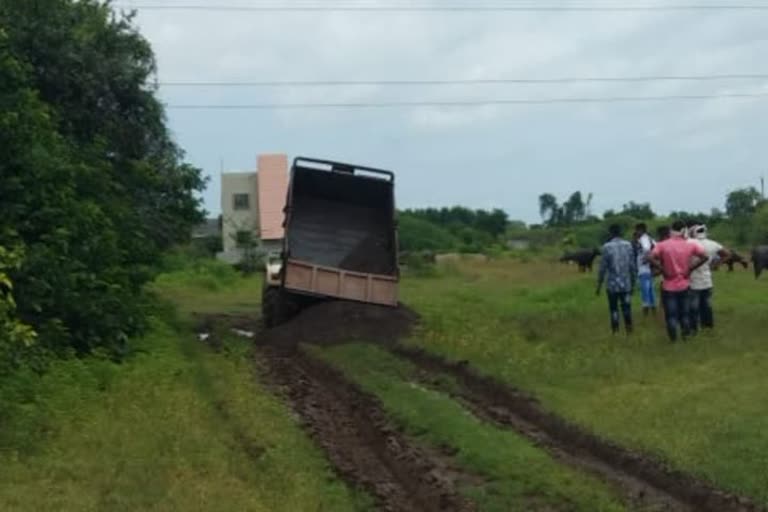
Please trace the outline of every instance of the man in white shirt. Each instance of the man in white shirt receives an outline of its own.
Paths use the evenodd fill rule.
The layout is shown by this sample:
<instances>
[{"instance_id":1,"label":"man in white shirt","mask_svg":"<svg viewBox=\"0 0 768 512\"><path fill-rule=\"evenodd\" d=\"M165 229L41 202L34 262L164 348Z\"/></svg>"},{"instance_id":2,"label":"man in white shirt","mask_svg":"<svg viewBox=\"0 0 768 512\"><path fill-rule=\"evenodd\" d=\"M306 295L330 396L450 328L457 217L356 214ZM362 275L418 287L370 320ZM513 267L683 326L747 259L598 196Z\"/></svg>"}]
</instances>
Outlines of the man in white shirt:
<instances>
[{"instance_id":1,"label":"man in white shirt","mask_svg":"<svg viewBox=\"0 0 768 512\"><path fill-rule=\"evenodd\" d=\"M634 244L637 259L638 277L640 288L640 292L643 309L645 315L656 311L656 300L654 286L654 277L650 262L649 257L656 244L648 233L647 224L641 223L635 227Z\"/></svg>"},{"instance_id":2,"label":"man in white shirt","mask_svg":"<svg viewBox=\"0 0 768 512\"><path fill-rule=\"evenodd\" d=\"M706 225L698 225L691 228L691 236L689 243L699 244L704 250L709 260L708 264L703 265L691 273L690 304L690 320L692 331L696 332L699 326L710 329L714 327L714 315L711 303L713 291L713 282L710 262L718 258L725 259L731 254L720 244L708 238L708 231Z\"/></svg>"}]
</instances>

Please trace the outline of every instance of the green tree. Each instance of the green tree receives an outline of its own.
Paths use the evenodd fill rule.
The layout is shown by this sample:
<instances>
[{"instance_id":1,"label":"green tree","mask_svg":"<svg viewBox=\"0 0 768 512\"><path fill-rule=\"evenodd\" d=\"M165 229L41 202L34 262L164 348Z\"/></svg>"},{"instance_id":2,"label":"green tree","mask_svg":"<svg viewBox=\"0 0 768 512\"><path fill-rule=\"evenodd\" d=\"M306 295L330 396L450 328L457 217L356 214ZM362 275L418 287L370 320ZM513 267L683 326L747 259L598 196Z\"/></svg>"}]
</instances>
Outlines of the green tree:
<instances>
[{"instance_id":1,"label":"green tree","mask_svg":"<svg viewBox=\"0 0 768 512\"><path fill-rule=\"evenodd\" d=\"M563 223L566 225L572 225L573 223L583 221L586 216L586 204L583 199L581 192L577 191L572 194L563 206Z\"/></svg>"},{"instance_id":2,"label":"green tree","mask_svg":"<svg viewBox=\"0 0 768 512\"><path fill-rule=\"evenodd\" d=\"M483 210L476 210L475 215L474 226L479 230L487 233L494 237L499 237L506 231L509 221L507 213L499 208L490 211L490 212Z\"/></svg>"},{"instance_id":3,"label":"green tree","mask_svg":"<svg viewBox=\"0 0 768 512\"><path fill-rule=\"evenodd\" d=\"M631 201L623 205L621 215L629 216L639 220L648 221L655 219L656 215L651 206L650 203L639 203Z\"/></svg>"},{"instance_id":4,"label":"green tree","mask_svg":"<svg viewBox=\"0 0 768 512\"><path fill-rule=\"evenodd\" d=\"M546 193L539 196L539 211L544 223L548 225L553 225L557 223L560 210L561 210L557 199L553 194Z\"/></svg>"},{"instance_id":5,"label":"green tree","mask_svg":"<svg viewBox=\"0 0 768 512\"><path fill-rule=\"evenodd\" d=\"M33 2L0 1L0 75L0 143L4 153L0 165L0 247L22 246L25 255L19 267L10 271L19 317L37 329L42 343L59 352L74 349L82 354L102 346L117 356L125 352L125 340L143 326L142 286L151 278L163 251L188 238L192 226L202 219L196 192L205 185L198 170L183 163L181 151L172 141L165 124L162 106L155 96L155 61L149 45L135 30L131 18L115 14L108 5L92 0L37 0Z\"/></svg>"},{"instance_id":6,"label":"green tree","mask_svg":"<svg viewBox=\"0 0 768 512\"><path fill-rule=\"evenodd\" d=\"M459 244L458 240L450 232L438 225L426 219L407 213L402 213L399 218L399 234L400 248L404 251L420 251L424 250L437 251L451 251L456 249Z\"/></svg>"},{"instance_id":7,"label":"green tree","mask_svg":"<svg viewBox=\"0 0 768 512\"><path fill-rule=\"evenodd\" d=\"M758 205L762 199L760 192L753 187L749 187L735 190L729 193L726 199L726 212L729 217L733 219L744 219L755 213Z\"/></svg>"},{"instance_id":8,"label":"green tree","mask_svg":"<svg viewBox=\"0 0 768 512\"><path fill-rule=\"evenodd\" d=\"M400 214L402 219L409 219L416 218L431 224L429 235L446 243L449 241L432 228L439 228L451 235L451 243L454 248L459 240L463 240L464 250L482 250L485 246L496 242L506 231L509 222L507 214L502 209L484 210L473 210L459 206L437 209L433 208L410 210L406 210ZM410 230L417 229L426 234L428 227L422 223L418 225L409 220L404 220L409 223L404 228L401 224L401 244L404 230ZM427 248L415 240L410 240L405 243L413 247Z\"/></svg>"},{"instance_id":9,"label":"green tree","mask_svg":"<svg viewBox=\"0 0 768 512\"><path fill-rule=\"evenodd\" d=\"M21 260L20 253L0 247L0 376L5 375L19 362L19 354L27 349L35 342L36 334L32 328L19 320L16 316L16 305L12 294L13 290L13 284L8 274L9 270L17 268Z\"/></svg>"},{"instance_id":10,"label":"green tree","mask_svg":"<svg viewBox=\"0 0 768 512\"><path fill-rule=\"evenodd\" d=\"M754 214L751 224L751 231L750 242L754 245L764 245L768 244L768 203L763 203Z\"/></svg>"}]
</instances>

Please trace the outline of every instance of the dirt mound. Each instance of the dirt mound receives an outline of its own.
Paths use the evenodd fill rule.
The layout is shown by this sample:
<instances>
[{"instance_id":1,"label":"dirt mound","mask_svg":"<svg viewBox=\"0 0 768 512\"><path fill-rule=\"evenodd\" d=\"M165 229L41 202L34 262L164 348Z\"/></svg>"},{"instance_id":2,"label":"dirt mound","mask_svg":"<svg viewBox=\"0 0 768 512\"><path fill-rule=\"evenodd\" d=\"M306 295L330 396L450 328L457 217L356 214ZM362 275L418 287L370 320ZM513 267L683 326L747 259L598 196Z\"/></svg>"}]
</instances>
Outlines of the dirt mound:
<instances>
[{"instance_id":1,"label":"dirt mound","mask_svg":"<svg viewBox=\"0 0 768 512\"><path fill-rule=\"evenodd\" d=\"M360 341L388 344L393 343L409 335L419 316L403 304L396 308L344 301L326 301L308 307L287 323L265 331L259 340L268 345L288 347L304 343L323 345Z\"/></svg>"},{"instance_id":2,"label":"dirt mound","mask_svg":"<svg viewBox=\"0 0 768 512\"><path fill-rule=\"evenodd\" d=\"M262 351L267 367L267 376L286 396L312 438L323 450L339 475L352 484L364 488L376 498L379 510L398 512L461 512L474 510L474 506L459 495L458 488L474 477L452 467L445 458L418 447L388 423L386 415L377 400L365 394L346 380L340 373L321 362L310 358L300 350L289 351L277 350L273 347L263 347Z\"/></svg>"},{"instance_id":3,"label":"dirt mound","mask_svg":"<svg viewBox=\"0 0 768 512\"><path fill-rule=\"evenodd\" d=\"M717 512L765 512L765 508L748 499L713 488L710 484L688 474L672 470L653 458L641 453L637 453L609 442L568 422L562 418L545 410L533 397L475 372L465 361L453 363L418 349L397 346L392 348L393 352L417 365L436 386L445 381L435 377L446 374L455 378L459 388L443 389L464 403L471 411L484 419L513 429L546 450L558 460L594 474L617 487L635 505L666 511Z\"/></svg>"}]
</instances>

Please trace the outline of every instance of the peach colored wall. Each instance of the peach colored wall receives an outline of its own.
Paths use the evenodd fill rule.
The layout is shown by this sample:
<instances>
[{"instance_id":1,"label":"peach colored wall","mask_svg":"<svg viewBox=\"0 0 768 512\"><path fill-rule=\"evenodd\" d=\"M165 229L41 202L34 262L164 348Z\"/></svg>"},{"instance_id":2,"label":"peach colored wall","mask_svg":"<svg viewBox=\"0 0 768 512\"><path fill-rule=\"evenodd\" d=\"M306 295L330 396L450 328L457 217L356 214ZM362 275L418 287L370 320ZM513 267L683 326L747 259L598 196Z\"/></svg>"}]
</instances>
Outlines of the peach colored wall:
<instances>
[{"instance_id":1,"label":"peach colored wall","mask_svg":"<svg viewBox=\"0 0 768 512\"><path fill-rule=\"evenodd\" d=\"M284 217L284 209L288 187L288 156L283 154L270 154L268 155L259 155L257 164L258 184L258 199L260 230L260 236L262 240L271 240L282 239L284 235L283 221Z\"/></svg>"}]
</instances>

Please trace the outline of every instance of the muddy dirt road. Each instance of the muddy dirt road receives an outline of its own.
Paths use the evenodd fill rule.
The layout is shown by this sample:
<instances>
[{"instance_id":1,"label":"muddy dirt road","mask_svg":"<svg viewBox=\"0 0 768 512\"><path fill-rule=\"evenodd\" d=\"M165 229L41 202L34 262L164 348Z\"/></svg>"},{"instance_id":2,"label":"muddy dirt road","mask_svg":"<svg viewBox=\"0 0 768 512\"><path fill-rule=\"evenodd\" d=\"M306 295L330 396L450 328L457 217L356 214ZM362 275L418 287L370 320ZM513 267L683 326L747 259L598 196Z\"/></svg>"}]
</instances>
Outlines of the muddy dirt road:
<instances>
[{"instance_id":1,"label":"muddy dirt road","mask_svg":"<svg viewBox=\"0 0 768 512\"><path fill-rule=\"evenodd\" d=\"M482 485L484 478L459 469L450 456L422 446L406 436L393 426L377 399L364 393L336 370L307 354L298 344L324 345L351 341L372 340L389 349L395 356L411 362L419 369L419 382L451 396L481 420L516 431L546 451L556 460L579 471L592 475L609 485L632 510L698 512L765 512L764 508L745 498L723 492L688 474L672 471L656 460L608 442L543 409L537 401L528 395L480 375L464 363L451 363L429 353L400 345L397 340L408 334L417 317L410 311L341 303L325 303L304 312L291 322L270 331L260 330L252 319L221 316L213 320L231 329L255 328L254 338L260 358L265 366L263 377L299 416L307 432L322 449L338 474L352 485L363 489L376 499L378 509L395 512L470 511L476 509L460 492L463 488ZM446 385L445 376L452 377L458 386Z\"/></svg>"},{"instance_id":2,"label":"muddy dirt road","mask_svg":"<svg viewBox=\"0 0 768 512\"><path fill-rule=\"evenodd\" d=\"M530 396L476 373L465 363L452 363L421 350L395 346L390 351L414 364L422 371L423 382L453 396L479 417L516 431L547 451L556 459L566 464L596 476L616 489L630 505L645 510L705 512L756 512L765 510L748 499L725 493L687 474L670 470L655 460L610 443L569 423L562 418L546 411ZM458 384L458 388L447 389L442 383L446 381L437 377L445 375L453 377Z\"/></svg>"},{"instance_id":3,"label":"muddy dirt road","mask_svg":"<svg viewBox=\"0 0 768 512\"><path fill-rule=\"evenodd\" d=\"M324 451L338 473L349 482L366 490L375 497L381 510L397 512L473 511L475 507L459 496L458 487L475 478L452 467L448 458L416 446L389 424L385 414L375 399L364 394L328 366L311 358L299 350L280 350L266 346L261 352L268 368L267 376L299 415L308 433Z\"/></svg>"}]
</instances>

